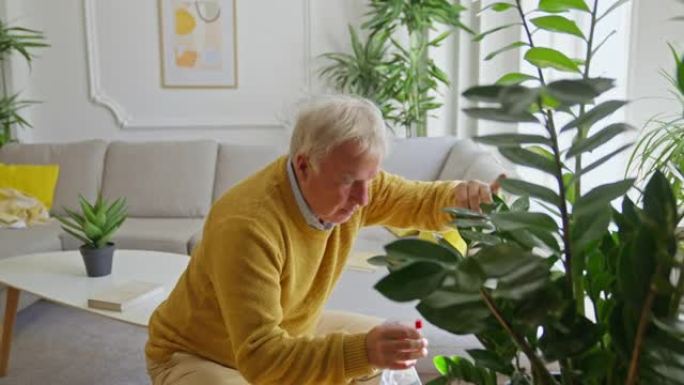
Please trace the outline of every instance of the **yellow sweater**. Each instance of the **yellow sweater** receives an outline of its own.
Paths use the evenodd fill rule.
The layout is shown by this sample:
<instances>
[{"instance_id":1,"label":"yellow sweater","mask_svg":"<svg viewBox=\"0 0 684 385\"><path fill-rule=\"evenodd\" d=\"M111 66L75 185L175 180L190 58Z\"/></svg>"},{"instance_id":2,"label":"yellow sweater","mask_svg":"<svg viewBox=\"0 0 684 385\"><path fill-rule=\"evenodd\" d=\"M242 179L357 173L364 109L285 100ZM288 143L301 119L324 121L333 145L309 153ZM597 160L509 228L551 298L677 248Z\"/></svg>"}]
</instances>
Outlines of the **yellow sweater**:
<instances>
[{"instance_id":1,"label":"yellow sweater","mask_svg":"<svg viewBox=\"0 0 684 385\"><path fill-rule=\"evenodd\" d=\"M169 297L154 313L150 321L146 354L152 362L163 363L176 351L187 352L239 370L243 377L252 384L304 385L343 384L372 372L365 349L365 334L336 334L314 337L313 330L329 295L345 266L345 262L358 230L363 226L376 224L437 230L442 228L450 218L440 210L451 204L453 183L447 182L414 182L383 172L372 181L368 206L358 210L347 222L324 232L308 226L297 205L286 173L287 157L282 157L233 188L215 203L206 221L202 241L194 251L189 265Z\"/></svg>"}]
</instances>

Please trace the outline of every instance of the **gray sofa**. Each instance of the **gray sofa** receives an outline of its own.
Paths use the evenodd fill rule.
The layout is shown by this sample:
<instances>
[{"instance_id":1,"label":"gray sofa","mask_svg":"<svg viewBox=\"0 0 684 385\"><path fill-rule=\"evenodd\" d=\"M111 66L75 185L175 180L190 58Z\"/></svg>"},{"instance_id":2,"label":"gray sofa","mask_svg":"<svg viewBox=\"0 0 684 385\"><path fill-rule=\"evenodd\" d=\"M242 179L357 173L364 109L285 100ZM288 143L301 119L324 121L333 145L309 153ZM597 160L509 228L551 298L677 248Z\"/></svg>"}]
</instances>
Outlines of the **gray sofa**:
<instances>
[{"instance_id":1,"label":"gray sofa","mask_svg":"<svg viewBox=\"0 0 684 385\"><path fill-rule=\"evenodd\" d=\"M92 140L80 142L55 144L11 144L0 148L0 163L37 164L60 164L60 174L51 211L54 215L64 214L63 207L78 208L78 193L93 200L99 190L108 198L127 197L129 217L114 237L118 249L144 249L189 254L200 239L203 221L213 202L234 184L264 166L284 152L273 146L253 146L207 141L165 142L110 142ZM390 153L382 165L385 170L416 180L469 179L492 180L505 170L491 153L469 141L449 137L396 140L391 146ZM348 269L343 275L329 303L330 308L366 313L392 320L412 320L419 316L415 309L405 304L395 304L381 297L372 287L385 273L382 269L367 271ZM80 245L75 239L63 233L55 221L49 224L25 229L0 229L0 258L30 253L76 249ZM431 354L452 354L462 349L475 346L475 341L452 336L428 325L424 332L432 342ZM383 246L394 238L383 228L369 228L360 233L354 248L366 252L380 252ZM22 295L21 308L35 301L35 297ZM0 314L4 312L4 289L0 289Z\"/></svg>"}]
</instances>

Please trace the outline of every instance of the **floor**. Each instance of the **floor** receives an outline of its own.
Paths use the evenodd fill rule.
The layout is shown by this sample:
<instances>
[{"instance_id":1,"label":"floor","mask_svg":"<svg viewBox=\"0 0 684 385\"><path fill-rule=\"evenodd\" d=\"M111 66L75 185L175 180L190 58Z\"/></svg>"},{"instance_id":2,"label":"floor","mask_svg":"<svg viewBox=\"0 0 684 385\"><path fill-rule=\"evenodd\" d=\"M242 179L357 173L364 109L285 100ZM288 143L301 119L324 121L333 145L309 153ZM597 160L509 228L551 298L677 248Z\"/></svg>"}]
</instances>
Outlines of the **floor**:
<instances>
[{"instance_id":1,"label":"floor","mask_svg":"<svg viewBox=\"0 0 684 385\"><path fill-rule=\"evenodd\" d=\"M0 385L137 385L150 384L145 370L143 350L147 332L145 328L124 323L86 312L76 310L44 301L40 301L20 312L17 317L9 365L8 375L0 380Z\"/></svg>"},{"instance_id":2,"label":"floor","mask_svg":"<svg viewBox=\"0 0 684 385\"><path fill-rule=\"evenodd\" d=\"M8 375L0 380L1 385L148 385L149 381L145 371L143 350L147 332L145 328L124 323L100 316L44 301L40 301L20 312L17 317L9 365Z\"/></svg>"}]
</instances>

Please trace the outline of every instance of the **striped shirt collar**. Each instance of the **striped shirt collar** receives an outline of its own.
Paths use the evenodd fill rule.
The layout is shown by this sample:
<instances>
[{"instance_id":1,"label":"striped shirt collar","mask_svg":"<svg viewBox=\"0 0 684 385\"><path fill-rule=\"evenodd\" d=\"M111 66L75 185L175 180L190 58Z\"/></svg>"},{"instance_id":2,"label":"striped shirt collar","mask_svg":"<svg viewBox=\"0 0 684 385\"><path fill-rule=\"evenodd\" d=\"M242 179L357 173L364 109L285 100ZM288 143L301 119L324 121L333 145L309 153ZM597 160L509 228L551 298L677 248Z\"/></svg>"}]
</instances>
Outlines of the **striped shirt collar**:
<instances>
[{"instance_id":1,"label":"striped shirt collar","mask_svg":"<svg viewBox=\"0 0 684 385\"><path fill-rule=\"evenodd\" d=\"M288 159L287 173L298 208L309 226L317 230L326 231L333 227L333 223L324 222L318 218L317 218L305 200L298 183L294 170L294 166L292 160Z\"/></svg>"}]
</instances>

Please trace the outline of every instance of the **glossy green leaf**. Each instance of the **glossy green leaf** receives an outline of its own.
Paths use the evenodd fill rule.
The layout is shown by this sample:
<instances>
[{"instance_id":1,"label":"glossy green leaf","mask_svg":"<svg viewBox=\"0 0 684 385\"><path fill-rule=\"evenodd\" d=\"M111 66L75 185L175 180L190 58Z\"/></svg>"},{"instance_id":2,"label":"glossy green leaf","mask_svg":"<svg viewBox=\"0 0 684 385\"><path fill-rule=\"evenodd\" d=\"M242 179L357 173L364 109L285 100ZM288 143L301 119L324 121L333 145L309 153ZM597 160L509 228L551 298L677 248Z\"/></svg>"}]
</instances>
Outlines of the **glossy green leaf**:
<instances>
[{"instance_id":1,"label":"glossy green leaf","mask_svg":"<svg viewBox=\"0 0 684 385\"><path fill-rule=\"evenodd\" d=\"M485 233L475 231L465 230L459 230L460 235L465 239L471 241L480 243L488 245L495 245L501 243L501 240L497 237L493 235Z\"/></svg>"},{"instance_id":2,"label":"glossy green leaf","mask_svg":"<svg viewBox=\"0 0 684 385\"><path fill-rule=\"evenodd\" d=\"M530 88L518 85L504 86L499 95L499 99L503 109L512 114L516 115L530 111L532 106L536 104L539 98L540 89L536 88Z\"/></svg>"},{"instance_id":3,"label":"glossy green leaf","mask_svg":"<svg viewBox=\"0 0 684 385\"><path fill-rule=\"evenodd\" d=\"M529 112L525 112L517 114L513 114L503 109L497 108L464 108L463 110L467 115L477 119L482 119L509 123L528 122L538 122L537 118Z\"/></svg>"},{"instance_id":4,"label":"glossy green leaf","mask_svg":"<svg viewBox=\"0 0 684 385\"><path fill-rule=\"evenodd\" d=\"M538 80L537 77L517 72L511 72L513 73L508 73L499 78L495 83L495 84L504 86L511 85L519 84L524 82L528 80ZM488 55L484 60L487 60Z\"/></svg>"},{"instance_id":5,"label":"glossy green leaf","mask_svg":"<svg viewBox=\"0 0 684 385\"><path fill-rule=\"evenodd\" d=\"M551 145L551 140L541 135L519 134L492 134L494 135L477 136L472 138L474 141L485 144L492 145L499 147L518 147L523 144L538 144Z\"/></svg>"},{"instance_id":6,"label":"glossy green leaf","mask_svg":"<svg viewBox=\"0 0 684 385\"><path fill-rule=\"evenodd\" d=\"M454 251L445 247L425 240L408 238L397 240L384 246L386 252L389 256L409 261L420 261L444 263L450 264L458 261L460 256L454 253Z\"/></svg>"},{"instance_id":7,"label":"glossy green leaf","mask_svg":"<svg viewBox=\"0 0 684 385\"><path fill-rule=\"evenodd\" d=\"M551 96L560 101L567 104L588 103L592 101L596 97L600 95L600 93L590 82L580 79L576 80L561 80L552 82L547 85L546 90Z\"/></svg>"},{"instance_id":8,"label":"glossy green leaf","mask_svg":"<svg viewBox=\"0 0 684 385\"><path fill-rule=\"evenodd\" d=\"M632 145L631 143L622 146L606 155L600 158L589 165L583 168L580 173L576 174L573 178L574 179L583 175L593 170L612 158L616 155L631 147Z\"/></svg>"},{"instance_id":9,"label":"glossy green leaf","mask_svg":"<svg viewBox=\"0 0 684 385\"><path fill-rule=\"evenodd\" d=\"M486 55L484 59L486 61L488 61L492 59L502 53L518 48L525 46L526 46L530 45L526 43L521 41L516 41L494 51ZM535 78L536 80L536 77L532 77Z\"/></svg>"},{"instance_id":10,"label":"glossy green leaf","mask_svg":"<svg viewBox=\"0 0 684 385\"><path fill-rule=\"evenodd\" d=\"M574 128L581 127L587 129L600 120L610 115L628 103L628 102L620 100L611 100L602 103L592 108L592 109L573 120L562 127L561 132L564 132Z\"/></svg>"},{"instance_id":11,"label":"glossy green leaf","mask_svg":"<svg viewBox=\"0 0 684 385\"><path fill-rule=\"evenodd\" d=\"M492 8L491 9L496 12L502 12L510 9L515 7L515 4L503 2L495 2L483 8L482 9L481 11Z\"/></svg>"},{"instance_id":12,"label":"glossy green leaf","mask_svg":"<svg viewBox=\"0 0 684 385\"><path fill-rule=\"evenodd\" d=\"M433 358L433 364L440 374L444 375L447 374L448 370L448 361L447 363L448 358L444 356L438 355Z\"/></svg>"},{"instance_id":13,"label":"glossy green leaf","mask_svg":"<svg viewBox=\"0 0 684 385\"><path fill-rule=\"evenodd\" d=\"M423 298L439 287L446 274L446 272L442 266L433 262L417 261L392 272L377 283L374 288L386 297L397 302L409 301Z\"/></svg>"},{"instance_id":14,"label":"glossy green leaf","mask_svg":"<svg viewBox=\"0 0 684 385\"><path fill-rule=\"evenodd\" d=\"M544 186L543 186L517 179L507 178L501 181L501 186L506 190L518 196L527 195L537 198L556 206L560 206L560 198L556 192Z\"/></svg>"},{"instance_id":15,"label":"glossy green leaf","mask_svg":"<svg viewBox=\"0 0 684 385\"><path fill-rule=\"evenodd\" d=\"M598 186L583 195L576 203L573 209L573 215L578 216L592 216L595 211L604 206L609 205L611 201L623 196L632 186L634 182L634 179L627 179L620 181L606 184Z\"/></svg>"},{"instance_id":16,"label":"glossy green leaf","mask_svg":"<svg viewBox=\"0 0 684 385\"><path fill-rule=\"evenodd\" d=\"M522 196L517 199L511 204L510 211L528 211L530 207L530 203L529 198L528 196Z\"/></svg>"},{"instance_id":17,"label":"glossy green leaf","mask_svg":"<svg viewBox=\"0 0 684 385\"><path fill-rule=\"evenodd\" d=\"M434 307L430 305L433 301L430 300L430 296L420 302L416 308L425 319L432 324L440 328L455 334L466 334L479 333L487 328L486 320L490 317L490 311L482 301L478 299L480 295L474 294L468 295L477 299L471 301L459 303L448 307ZM459 296L458 293L443 292L447 295Z\"/></svg>"},{"instance_id":18,"label":"glossy green leaf","mask_svg":"<svg viewBox=\"0 0 684 385\"><path fill-rule=\"evenodd\" d=\"M461 94L461 95L470 100L475 101L491 103L495 103L499 101L499 94L504 87L497 85L488 85L486 86L479 86L471 87Z\"/></svg>"},{"instance_id":19,"label":"glossy green leaf","mask_svg":"<svg viewBox=\"0 0 684 385\"><path fill-rule=\"evenodd\" d=\"M422 303L426 306L436 309L441 309L451 307L476 305L481 303L481 295L477 293L457 291L457 287L450 286L448 290L438 289L422 300Z\"/></svg>"},{"instance_id":20,"label":"glossy green leaf","mask_svg":"<svg viewBox=\"0 0 684 385\"><path fill-rule=\"evenodd\" d=\"M573 144L568 151L565 158L570 158L586 152L590 152L609 141L623 132L635 130L633 126L623 123L614 123L602 129L598 132L590 137L581 140Z\"/></svg>"},{"instance_id":21,"label":"glossy green leaf","mask_svg":"<svg viewBox=\"0 0 684 385\"><path fill-rule=\"evenodd\" d=\"M367 262L372 265L379 266L389 266L389 262L387 257L385 256L378 255L367 259Z\"/></svg>"},{"instance_id":22,"label":"glossy green leaf","mask_svg":"<svg viewBox=\"0 0 684 385\"><path fill-rule=\"evenodd\" d=\"M473 37L473 41L478 42L485 38L487 36L493 33L510 28L512 27L521 25L520 21L514 23L504 24L476 35L477 36Z\"/></svg>"},{"instance_id":23,"label":"glossy green leaf","mask_svg":"<svg viewBox=\"0 0 684 385\"><path fill-rule=\"evenodd\" d=\"M524 56L524 59L536 67L541 68L553 68L557 70L567 72L580 73L580 70L576 63L561 52L554 49L541 47L535 47L529 49Z\"/></svg>"},{"instance_id":24,"label":"glossy green leaf","mask_svg":"<svg viewBox=\"0 0 684 385\"><path fill-rule=\"evenodd\" d=\"M474 293L478 293L484 281L485 277L481 267L474 259L469 257L459 263L454 274L456 281L455 287L458 287L459 291Z\"/></svg>"},{"instance_id":25,"label":"glossy green leaf","mask_svg":"<svg viewBox=\"0 0 684 385\"><path fill-rule=\"evenodd\" d=\"M671 232L677 225L677 204L668 180L658 169L648 182L644 191L644 212L654 221L659 224L661 229L665 232Z\"/></svg>"},{"instance_id":26,"label":"glossy green leaf","mask_svg":"<svg viewBox=\"0 0 684 385\"><path fill-rule=\"evenodd\" d=\"M615 87L615 79L598 77L596 78L591 78L582 80L582 81L592 86L599 95Z\"/></svg>"},{"instance_id":27,"label":"glossy green leaf","mask_svg":"<svg viewBox=\"0 0 684 385\"><path fill-rule=\"evenodd\" d=\"M515 270L499 279L496 288L492 293L495 298L502 298L516 300L520 300L545 287L549 282L550 275L548 266L540 258L536 258L533 263L522 264Z\"/></svg>"},{"instance_id":28,"label":"glossy green leaf","mask_svg":"<svg viewBox=\"0 0 684 385\"><path fill-rule=\"evenodd\" d=\"M546 12L556 13L560 12L564 12L572 9L577 10L588 12L591 10L589 8L583 0L540 0L539 5L539 9Z\"/></svg>"},{"instance_id":29,"label":"glossy green leaf","mask_svg":"<svg viewBox=\"0 0 684 385\"><path fill-rule=\"evenodd\" d=\"M546 214L533 212L518 212L513 211L509 212L491 213L491 220L500 230L509 231L518 229L535 228L550 232L559 230L555 220Z\"/></svg>"},{"instance_id":30,"label":"glossy green leaf","mask_svg":"<svg viewBox=\"0 0 684 385\"><path fill-rule=\"evenodd\" d=\"M551 233L535 228L530 228L526 230L531 233L534 238L538 239L541 243L540 247L545 247L549 249L554 252L561 252L561 247L553 233Z\"/></svg>"},{"instance_id":31,"label":"glossy green leaf","mask_svg":"<svg viewBox=\"0 0 684 385\"><path fill-rule=\"evenodd\" d=\"M465 208L450 207L442 210L452 215L453 217L458 218L481 219L486 219L485 215Z\"/></svg>"},{"instance_id":32,"label":"glossy green leaf","mask_svg":"<svg viewBox=\"0 0 684 385\"><path fill-rule=\"evenodd\" d=\"M436 37L428 43L431 46L435 47L439 47L442 41L443 41L448 37L450 36L451 32L452 31L445 31Z\"/></svg>"},{"instance_id":33,"label":"glossy green leaf","mask_svg":"<svg viewBox=\"0 0 684 385\"><path fill-rule=\"evenodd\" d=\"M531 253L520 248L512 244L506 243L502 243L497 245L483 248L472 257L478 262L484 273L488 278L498 278L507 274L525 264L535 263L536 259Z\"/></svg>"},{"instance_id":34,"label":"glossy green leaf","mask_svg":"<svg viewBox=\"0 0 684 385\"><path fill-rule=\"evenodd\" d=\"M458 228L472 228L470 227L479 228L484 228L489 229L493 226L486 220L480 219L458 218L451 223Z\"/></svg>"},{"instance_id":35,"label":"glossy green leaf","mask_svg":"<svg viewBox=\"0 0 684 385\"><path fill-rule=\"evenodd\" d=\"M601 332L600 327L586 318L575 314L574 320L569 323L564 322L561 327L545 327L543 336L540 339L540 347L548 360L555 360L569 357L573 357L587 351L597 343L601 336Z\"/></svg>"},{"instance_id":36,"label":"glossy green leaf","mask_svg":"<svg viewBox=\"0 0 684 385\"><path fill-rule=\"evenodd\" d=\"M493 370L497 372L509 375L513 373L514 369L512 364L510 362L506 362L502 357L495 352L482 349L470 349L465 351L474 359L476 365L482 367Z\"/></svg>"},{"instance_id":37,"label":"glossy green leaf","mask_svg":"<svg viewBox=\"0 0 684 385\"><path fill-rule=\"evenodd\" d=\"M553 32L558 32L573 35L584 39L584 35L575 22L562 16L556 15L548 15L550 16L545 16L534 18L530 20L535 26L541 29Z\"/></svg>"},{"instance_id":38,"label":"glossy green leaf","mask_svg":"<svg viewBox=\"0 0 684 385\"><path fill-rule=\"evenodd\" d=\"M571 238L573 242L573 250L583 250L586 246L592 242L602 238L611 220L612 215L611 206L603 205L592 212L592 215L583 216L576 218L575 222L571 225Z\"/></svg>"},{"instance_id":39,"label":"glossy green leaf","mask_svg":"<svg viewBox=\"0 0 684 385\"><path fill-rule=\"evenodd\" d=\"M554 175L560 171L556 169L556 164L552 161L543 156L529 150L520 148L500 148L499 150L502 155L513 163L529 167L543 171L549 174Z\"/></svg>"}]
</instances>

